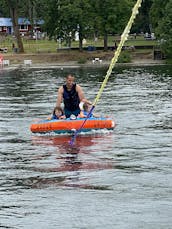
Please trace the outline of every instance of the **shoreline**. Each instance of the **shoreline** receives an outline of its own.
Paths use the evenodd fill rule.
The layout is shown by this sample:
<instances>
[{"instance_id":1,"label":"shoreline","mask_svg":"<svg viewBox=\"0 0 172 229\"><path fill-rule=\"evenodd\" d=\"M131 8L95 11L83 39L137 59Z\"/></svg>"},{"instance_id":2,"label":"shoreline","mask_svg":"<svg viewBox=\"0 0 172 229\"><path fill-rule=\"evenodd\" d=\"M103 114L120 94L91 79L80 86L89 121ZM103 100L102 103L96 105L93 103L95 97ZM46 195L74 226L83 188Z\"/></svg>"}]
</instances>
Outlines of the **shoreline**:
<instances>
[{"instance_id":1,"label":"shoreline","mask_svg":"<svg viewBox=\"0 0 172 229\"><path fill-rule=\"evenodd\" d=\"M77 61L73 61L57 62L52 63L48 62L37 63L25 64L24 63L12 64L1 66L0 67L1 70L6 70L25 69L37 69L42 68L40 69L53 68L62 68L60 69L67 68L84 68L91 67L89 68L100 67L109 67L111 61L109 61L105 60L107 61L103 61L100 63L94 63L91 61L87 61L86 63L82 64L77 63ZM116 63L116 66L141 66L149 66L166 65L163 60L158 60L144 59L141 59L137 60L133 60L132 62L128 63Z\"/></svg>"},{"instance_id":2,"label":"shoreline","mask_svg":"<svg viewBox=\"0 0 172 229\"><path fill-rule=\"evenodd\" d=\"M114 56L114 52L110 51L104 52L106 51L96 51L92 52L84 51L83 52L77 51L62 51L64 52L50 53L28 53L18 54L14 53L10 54L11 53L6 53L2 55L4 62L4 66L0 62L0 67L4 69L10 69L31 68L75 68L98 67L107 67L110 65L111 61ZM144 66L161 65L165 64L165 60L155 60L152 51L139 53L135 51L130 52L131 58L130 57L131 62L125 63L116 63L116 66ZM80 62L83 61L83 63Z\"/></svg>"}]
</instances>

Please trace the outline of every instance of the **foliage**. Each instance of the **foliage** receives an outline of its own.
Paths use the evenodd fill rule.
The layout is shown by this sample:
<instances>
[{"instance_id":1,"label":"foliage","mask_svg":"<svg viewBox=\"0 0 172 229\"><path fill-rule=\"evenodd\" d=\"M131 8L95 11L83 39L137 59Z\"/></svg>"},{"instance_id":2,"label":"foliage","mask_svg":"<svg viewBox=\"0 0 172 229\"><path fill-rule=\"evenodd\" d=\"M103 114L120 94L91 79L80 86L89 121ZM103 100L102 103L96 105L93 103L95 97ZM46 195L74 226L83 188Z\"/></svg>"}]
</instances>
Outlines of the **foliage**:
<instances>
[{"instance_id":1,"label":"foliage","mask_svg":"<svg viewBox=\"0 0 172 229\"><path fill-rule=\"evenodd\" d=\"M11 17L14 30L14 34L16 38L18 47L19 53L23 53L24 51L24 49L22 41L19 30L18 21L18 10L20 1L16 0L6 0L6 4L7 3L9 8L10 14Z\"/></svg>"},{"instance_id":2,"label":"foliage","mask_svg":"<svg viewBox=\"0 0 172 229\"><path fill-rule=\"evenodd\" d=\"M79 42L78 44L81 51L82 49L82 42L84 38L88 40L90 38L96 42L97 38L103 37L104 41L104 49L107 50L108 46L108 36L110 35L121 34L131 14L131 10L137 0L59 0L0 0L0 17L10 17L10 9L15 9L19 17L26 17L30 20L32 25L34 25L34 21L40 19L44 19L45 23L44 28L50 38L56 41L59 37L64 40L67 46L71 46L77 31L79 35ZM148 33L155 32L156 37L163 42L161 42L161 46L168 56L170 56L172 52L172 33L171 29L172 13L172 0L143 0L141 8L132 28L131 33L150 32ZM18 40L18 45L22 45L21 44Z\"/></svg>"},{"instance_id":3,"label":"foliage","mask_svg":"<svg viewBox=\"0 0 172 229\"><path fill-rule=\"evenodd\" d=\"M150 14L152 18L152 22L156 29L155 28L156 36L158 37L160 45L163 51L165 52L166 56L172 58L172 29L171 25L172 19L172 0L166 0L162 1L158 0L154 0L150 13ZM157 7L160 6L161 4L161 7ZM160 19L161 17L161 21Z\"/></svg>"},{"instance_id":4,"label":"foliage","mask_svg":"<svg viewBox=\"0 0 172 229\"><path fill-rule=\"evenodd\" d=\"M104 37L104 48L106 51L108 47L107 42L108 38L108 34L121 34L131 14L132 2L133 1L121 0L104 0L106 1L96 0L98 1L93 1L92 5L94 9L94 17L95 15L94 24L94 28L96 32L96 35L103 35Z\"/></svg>"},{"instance_id":5,"label":"foliage","mask_svg":"<svg viewBox=\"0 0 172 229\"><path fill-rule=\"evenodd\" d=\"M6 7L6 2L3 0L1 0L0 3L0 17L9 17L9 10L7 6Z\"/></svg>"},{"instance_id":6,"label":"foliage","mask_svg":"<svg viewBox=\"0 0 172 229\"><path fill-rule=\"evenodd\" d=\"M48 4L48 9L45 19L46 23L45 27L49 35L56 38L60 37L66 40L73 39L76 32L78 32L80 41L79 46L82 50L82 42L83 38L87 38L89 36L95 37L103 35L104 37L104 46L107 50L107 38L108 34L121 33L123 30L131 13L131 9L133 5L133 0L98 0L94 1L90 0L66 0L60 1L54 0L50 0Z\"/></svg>"},{"instance_id":7,"label":"foliage","mask_svg":"<svg viewBox=\"0 0 172 229\"><path fill-rule=\"evenodd\" d=\"M131 61L131 53L128 51L122 51L120 57L119 55L118 63L130 63Z\"/></svg>"},{"instance_id":8,"label":"foliage","mask_svg":"<svg viewBox=\"0 0 172 229\"><path fill-rule=\"evenodd\" d=\"M132 33L135 33L140 34L141 32L144 33L148 32L149 33L153 32L152 29L151 20L150 22L149 12L153 2L153 0L143 0L142 3L142 5L140 9L139 10L139 14L138 14L133 26L131 30Z\"/></svg>"},{"instance_id":9,"label":"foliage","mask_svg":"<svg viewBox=\"0 0 172 229\"><path fill-rule=\"evenodd\" d=\"M88 60L84 57L80 57L79 61L78 59L78 64L85 64L87 61Z\"/></svg>"},{"instance_id":10,"label":"foliage","mask_svg":"<svg viewBox=\"0 0 172 229\"><path fill-rule=\"evenodd\" d=\"M149 11L149 12L151 23L153 27L154 28L155 28L156 35L159 35L158 28L162 18L164 17L165 13L165 7L167 3L170 0L153 0L152 6L151 7Z\"/></svg>"},{"instance_id":11,"label":"foliage","mask_svg":"<svg viewBox=\"0 0 172 229\"><path fill-rule=\"evenodd\" d=\"M34 21L40 17L38 16L42 16L43 10L42 12L43 7L43 3L47 2L46 1L46 0L6 0L1 0L0 5L2 7L1 10L1 14L4 14L4 16L9 17L11 17L13 25L14 31L14 35L15 35L18 47L20 53L24 53L24 49L22 41L19 30L18 22L18 18L23 16L29 19L32 25L32 27L34 27ZM40 13L41 11L41 15Z\"/></svg>"},{"instance_id":12,"label":"foliage","mask_svg":"<svg viewBox=\"0 0 172 229\"><path fill-rule=\"evenodd\" d=\"M47 8L47 12L45 16L45 20L46 22L45 27L47 32L50 37L58 38L66 40L66 41L69 47L73 38L74 40L75 33L78 32L79 34L80 45L82 49L82 41L91 26L91 8L89 2L89 0L74 0L76 1L66 0L61 1L55 0L50 0L47 4L48 10Z\"/></svg>"}]
</instances>

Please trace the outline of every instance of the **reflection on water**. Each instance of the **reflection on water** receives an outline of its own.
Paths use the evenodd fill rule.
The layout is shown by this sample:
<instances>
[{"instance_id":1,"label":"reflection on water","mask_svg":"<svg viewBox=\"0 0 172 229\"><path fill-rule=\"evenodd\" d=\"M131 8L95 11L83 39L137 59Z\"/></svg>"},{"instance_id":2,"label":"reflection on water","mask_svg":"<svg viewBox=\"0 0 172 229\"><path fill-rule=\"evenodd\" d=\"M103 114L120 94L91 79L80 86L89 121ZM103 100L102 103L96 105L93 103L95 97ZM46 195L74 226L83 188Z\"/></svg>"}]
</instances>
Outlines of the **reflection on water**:
<instances>
[{"instance_id":1,"label":"reflection on water","mask_svg":"<svg viewBox=\"0 0 172 229\"><path fill-rule=\"evenodd\" d=\"M105 169L112 169L113 165L111 161L103 159L104 160L99 160L94 158L93 152L90 152L90 148L94 145L100 145L105 136L101 135L94 135L96 136L88 135L85 136L78 136L74 145L72 147L69 143L71 137L69 136L46 137L36 136L32 136L32 144L36 145L51 146L55 147L55 155L50 154L48 155L38 155L33 159L38 161L47 160L53 156L55 157L53 165L49 164L45 166L39 166L31 168L35 171L50 173L51 172L55 172L62 173L62 177L60 177L60 185L59 182L59 176L57 180L54 176L53 179L47 178L49 179L38 180L37 184L34 183L34 187L39 186L46 185L47 180L48 184L59 185L73 187L87 188L94 189L104 189L109 187L102 186L98 186L92 185L85 183L85 178L83 179L79 171L82 171L82 173L86 173L90 170L96 170L94 171ZM108 138L112 138L109 134ZM77 184L75 183L77 179ZM72 184L73 179L74 183Z\"/></svg>"},{"instance_id":2,"label":"reflection on water","mask_svg":"<svg viewBox=\"0 0 172 229\"><path fill-rule=\"evenodd\" d=\"M115 68L104 91L95 111L97 113L109 115L116 121L117 125L114 131L110 131L77 136L75 145L70 145L71 136L62 136L34 135L30 133L29 128L34 119L47 117L52 112L56 99L57 89L64 81L64 77L71 69L26 69L21 69L13 71L5 71L0 73L0 192L1 196L0 209L0 227L5 228L110 228L171 228L172 223L171 216L172 207L171 203L172 175L171 151L172 147L172 105L171 101L172 93L172 66L157 66L155 67L147 67ZM105 68L78 69L72 69L77 81L83 88L89 100L94 100L106 72Z\"/></svg>"}]
</instances>

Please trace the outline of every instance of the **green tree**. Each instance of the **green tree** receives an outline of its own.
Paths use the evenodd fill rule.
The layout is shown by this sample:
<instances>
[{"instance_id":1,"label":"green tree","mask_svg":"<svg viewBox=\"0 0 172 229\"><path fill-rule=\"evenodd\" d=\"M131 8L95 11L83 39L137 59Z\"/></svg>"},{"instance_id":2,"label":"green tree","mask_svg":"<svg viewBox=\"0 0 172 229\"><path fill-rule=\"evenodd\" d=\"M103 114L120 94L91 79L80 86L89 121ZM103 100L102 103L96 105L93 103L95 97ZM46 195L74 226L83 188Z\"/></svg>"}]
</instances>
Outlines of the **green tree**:
<instances>
[{"instance_id":1,"label":"green tree","mask_svg":"<svg viewBox=\"0 0 172 229\"><path fill-rule=\"evenodd\" d=\"M76 24L76 28L79 34L79 49L82 50L82 42L84 38L86 38L87 35L92 29L93 20L92 15L92 8L90 2L90 0L75 0L74 3L74 8L78 9L75 15L77 17Z\"/></svg>"},{"instance_id":2,"label":"green tree","mask_svg":"<svg viewBox=\"0 0 172 229\"><path fill-rule=\"evenodd\" d=\"M107 0L101 1L103 0L96 0L98 1L94 1L93 5L94 7L95 19L94 23L95 29L97 29L100 35L103 35L104 39L104 50L108 50L108 34L121 34L131 14L131 10L133 5L133 1L125 0Z\"/></svg>"},{"instance_id":3,"label":"green tree","mask_svg":"<svg viewBox=\"0 0 172 229\"><path fill-rule=\"evenodd\" d=\"M88 0L50 0L47 5L48 7L45 19L46 22L45 27L50 37L59 38L64 38L67 42L70 47L70 42L71 40L74 36L75 32L79 32L79 49L82 50L82 42L87 32L90 28L91 20L90 11L91 13L90 1Z\"/></svg>"},{"instance_id":4,"label":"green tree","mask_svg":"<svg viewBox=\"0 0 172 229\"><path fill-rule=\"evenodd\" d=\"M31 30L31 35L33 35L33 31L35 26L37 25L37 21L43 18L44 14L44 13L46 10L46 8L47 0L22 0L24 1L20 2L20 10L19 8L20 17L28 18L31 24L32 32Z\"/></svg>"},{"instance_id":5,"label":"green tree","mask_svg":"<svg viewBox=\"0 0 172 229\"><path fill-rule=\"evenodd\" d=\"M134 33L138 33L143 32L143 33L147 32L150 33L154 32L154 27L152 26L149 14L151 7L153 3L153 0L143 0L142 3L142 5L140 9L139 8L139 13L137 17L131 30L133 34Z\"/></svg>"},{"instance_id":6,"label":"green tree","mask_svg":"<svg viewBox=\"0 0 172 229\"><path fill-rule=\"evenodd\" d=\"M159 0L154 0L150 13L152 21L153 26L154 24L155 30L156 36L157 36L160 42L161 47L167 56L168 57L172 58L172 30L171 26L172 18L172 0L164 0L163 2Z\"/></svg>"},{"instance_id":7,"label":"green tree","mask_svg":"<svg viewBox=\"0 0 172 229\"><path fill-rule=\"evenodd\" d=\"M36 20L42 17L45 7L47 0L1 0L0 4L1 8L0 14L1 12L2 16L9 17L11 17L14 31L14 34L16 38L17 44L19 51L19 53L23 53L24 51L23 43L21 38L19 29L18 20L19 17L25 17L29 19L33 28Z\"/></svg>"},{"instance_id":8,"label":"green tree","mask_svg":"<svg viewBox=\"0 0 172 229\"><path fill-rule=\"evenodd\" d=\"M19 1L17 0L6 0L6 1L8 5L12 21L14 32L14 34L16 38L19 51L19 53L23 53L24 51L23 43L20 35L18 21L18 13Z\"/></svg>"},{"instance_id":9,"label":"green tree","mask_svg":"<svg viewBox=\"0 0 172 229\"><path fill-rule=\"evenodd\" d=\"M7 6L3 0L1 0L0 3L0 17L9 17L10 15L9 14L9 10Z\"/></svg>"},{"instance_id":10,"label":"green tree","mask_svg":"<svg viewBox=\"0 0 172 229\"><path fill-rule=\"evenodd\" d=\"M155 28L156 35L158 35L158 31L159 25L161 21L161 19L164 17L165 13L165 8L166 6L169 1L170 0L153 0L152 7L151 5L149 13L152 26Z\"/></svg>"}]
</instances>

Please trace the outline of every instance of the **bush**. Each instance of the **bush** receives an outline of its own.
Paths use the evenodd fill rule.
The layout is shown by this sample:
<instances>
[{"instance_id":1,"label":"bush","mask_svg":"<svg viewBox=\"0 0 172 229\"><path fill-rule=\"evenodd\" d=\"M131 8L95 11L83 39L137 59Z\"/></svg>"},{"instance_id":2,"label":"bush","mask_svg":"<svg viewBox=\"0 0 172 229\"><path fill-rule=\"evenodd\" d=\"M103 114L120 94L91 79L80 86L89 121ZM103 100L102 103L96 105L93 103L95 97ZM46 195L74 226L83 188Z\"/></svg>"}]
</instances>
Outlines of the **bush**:
<instances>
[{"instance_id":1,"label":"bush","mask_svg":"<svg viewBox=\"0 0 172 229\"><path fill-rule=\"evenodd\" d=\"M87 61L88 60L84 57L80 57L79 61L78 59L78 64L85 64Z\"/></svg>"},{"instance_id":2,"label":"bush","mask_svg":"<svg viewBox=\"0 0 172 229\"><path fill-rule=\"evenodd\" d=\"M130 55L129 51L122 51L118 59L118 63L127 63L131 62L131 53Z\"/></svg>"}]
</instances>

